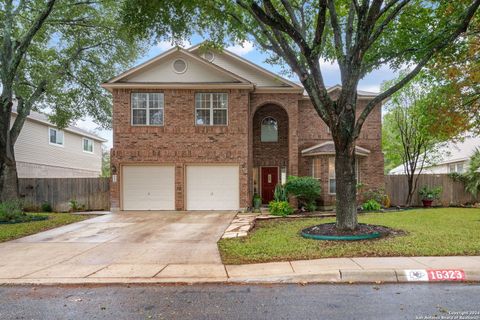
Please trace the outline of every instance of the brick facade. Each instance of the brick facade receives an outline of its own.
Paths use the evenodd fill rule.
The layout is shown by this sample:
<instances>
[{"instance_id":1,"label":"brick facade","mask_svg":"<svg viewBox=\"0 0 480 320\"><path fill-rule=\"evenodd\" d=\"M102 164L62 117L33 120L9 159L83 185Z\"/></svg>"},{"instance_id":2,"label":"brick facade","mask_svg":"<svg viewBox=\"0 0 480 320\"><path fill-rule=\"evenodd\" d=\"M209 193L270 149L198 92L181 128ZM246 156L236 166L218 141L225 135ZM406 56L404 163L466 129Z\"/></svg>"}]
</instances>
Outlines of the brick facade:
<instances>
[{"instance_id":1,"label":"brick facade","mask_svg":"<svg viewBox=\"0 0 480 320\"><path fill-rule=\"evenodd\" d=\"M248 151L249 139L248 124L249 93L245 90L215 90L215 92L228 92L228 126L195 126L194 101L195 92L208 92L208 90L143 90L146 92L164 92L164 126L131 126L131 92L138 92L142 90L115 89L113 93L113 148L111 152L111 164L116 168L117 182L112 181L111 194L111 205L113 210L121 208L120 198L122 181L121 172L121 166L129 164L175 164L175 178L176 182L175 197L175 209L180 210L185 210L185 190L184 177L186 165L204 163L238 164L240 168L240 207L249 207L248 172Z\"/></svg>"},{"instance_id":2,"label":"brick facade","mask_svg":"<svg viewBox=\"0 0 480 320\"><path fill-rule=\"evenodd\" d=\"M254 167L265 166L288 166L289 151L288 140L288 115L283 108L273 104L268 104L261 107L255 112L253 120L253 163ZM278 142L261 142L261 121L267 117L272 117L277 121L278 131Z\"/></svg>"},{"instance_id":3,"label":"brick facade","mask_svg":"<svg viewBox=\"0 0 480 320\"><path fill-rule=\"evenodd\" d=\"M170 164L175 166L175 206L177 210L185 210L185 167L189 164L238 164L240 168L240 207L250 207L253 193L253 167L268 165L287 166L287 175L311 175L312 157L302 157L301 150L326 141L331 141L331 137L326 126L316 113L310 101L295 93L258 93L235 89L214 91L228 93L228 126L195 126L194 100L195 92L208 92L208 90L144 90L114 89L113 94L113 147L111 151L112 168L116 169L117 181L111 181L111 204L113 210L121 208L121 166L129 164ZM383 155L381 149L381 107L374 110L365 123L357 145L372 151L367 157L360 159L360 181L368 187L383 187ZM131 92L164 92L164 126L159 127L147 126L131 126ZM279 143L260 143L260 121L267 116L273 116L279 123ZM322 200L325 205L334 204L334 196L328 195L327 179L322 179ZM359 100L359 110L364 107L366 100Z\"/></svg>"},{"instance_id":4,"label":"brick facade","mask_svg":"<svg viewBox=\"0 0 480 320\"><path fill-rule=\"evenodd\" d=\"M369 150L370 154L366 157L357 157L359 166L359 181L364 185L363 190L384 187L384 162L383 153L381 147L381 106L377 106L370 114L363 126L360 136L357 140L356 145ZM301 128L298 133L299 148L298 149L299 153L305 149L324 142L333 140L326 125L316 112L311 102L304 98L299 104L299 127ZM322 195L320 201L321 205L330 206L335 204L335 196L328 193L328 156L319 156L322 158L321 163L321 173ZM303 157L299 154L299 175L312 175L312 163L313 157ZM369 100L363 99L357 100L357 115L363 110Z\"/></svg>"}]
</instances>

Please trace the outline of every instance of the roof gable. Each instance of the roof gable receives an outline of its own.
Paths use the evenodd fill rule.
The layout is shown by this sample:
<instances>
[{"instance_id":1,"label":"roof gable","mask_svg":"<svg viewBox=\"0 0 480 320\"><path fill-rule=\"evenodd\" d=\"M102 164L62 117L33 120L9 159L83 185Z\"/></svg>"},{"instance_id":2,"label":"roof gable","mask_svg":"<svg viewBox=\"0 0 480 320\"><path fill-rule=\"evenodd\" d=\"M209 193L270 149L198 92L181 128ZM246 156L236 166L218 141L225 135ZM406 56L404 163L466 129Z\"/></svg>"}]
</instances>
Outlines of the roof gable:
<instances>
[{"instance_id":1,"label":"roof gable","mask_svg":"<svg viewBox=\"0 0 480 320\"><path fill-rule=\"evenodd\" d=\"M135 67L108 81L103 85L107 88L109 84L128 83L249 83L248 80L194 55L179 47L175 47ZM178 59L185 61L187 65L185 72L180 73L175 71L172 63Z\"/></svg>"},{"instance_id":2,"label":"roof gable","mask_svg":"<svg viewBox=\"0 0 480 320\"><path fill-rule=\"evenodd\" d=\"M230 71L246 79L256 85L258 87L273 87L297 89L301 90L303 88L297 84L278 75L239 56L225 49L221 50L210 49L215 54L212 63ZM203 51L201 49L202 43L199 44L188 49L188 51L202 58Z\"/></svg>"},{"instance_id":3,"label":"roof gable","mask_svg":"<svg viewBox=\"0 0 480 320\"><path fill-rule=\"evenodd\" d=\"M301 152L303 156L328 155L335 155L335 149L334 142L332 141L327 141L302 150ZM359 146L355 146L355 151L356 155L361 156L366 156L370 154L370 150L363 148Z\"/></svg>"}]
</instances>

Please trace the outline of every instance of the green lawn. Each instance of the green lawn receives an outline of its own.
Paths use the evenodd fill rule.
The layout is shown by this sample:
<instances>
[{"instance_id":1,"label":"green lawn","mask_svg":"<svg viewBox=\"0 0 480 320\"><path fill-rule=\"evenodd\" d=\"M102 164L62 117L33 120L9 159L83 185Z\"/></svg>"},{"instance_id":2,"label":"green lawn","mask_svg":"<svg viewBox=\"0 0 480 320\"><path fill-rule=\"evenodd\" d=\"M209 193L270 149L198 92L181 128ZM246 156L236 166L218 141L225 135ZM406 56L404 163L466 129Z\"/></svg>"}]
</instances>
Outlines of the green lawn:
<instances>
[{"instance_id":1,"label":"green lawn","mask_svg":"<svg viewBox=\"0 0 480 320\"><path fill-rule=\"evenodd\" d=\"M19 238L64 225L84 220L94 216L83 215L79 215L67 213L42 213L42 215L48 215L49 217L47 220L35 221L23 223L11 224L0 224L0 242L8 241Z\"/></svg>"},{"instance_id":2,"label":"green lawn","mask_svg":"<svg viewBox=\"0 0 480 320\"><path fill-rule=\"evenodd\" d=\"M425 256L474 255L480 255L480 209L446 208L438 209L418 209L392 213L372 213L359 216L359 222L382 225L405 231L407 235L374 240L352 242L330 241L322 241L305 239L300 236L300 230L306 227L327 222L333 222L335 218L323 218L287 219L260 221L252 232L245 238L224 239L219 242L219 248L224 264L234 264L309 259L333 257L386 256Z\"/></svg>"}]
</instances>

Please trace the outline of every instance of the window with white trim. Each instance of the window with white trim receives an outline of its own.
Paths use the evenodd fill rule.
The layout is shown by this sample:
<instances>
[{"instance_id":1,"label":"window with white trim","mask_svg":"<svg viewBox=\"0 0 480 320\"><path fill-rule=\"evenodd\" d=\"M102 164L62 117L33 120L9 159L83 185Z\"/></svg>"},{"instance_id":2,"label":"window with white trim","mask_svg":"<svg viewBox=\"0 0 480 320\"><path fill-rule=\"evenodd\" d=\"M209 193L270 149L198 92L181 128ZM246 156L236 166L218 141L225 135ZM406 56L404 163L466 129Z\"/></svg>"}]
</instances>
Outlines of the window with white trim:
<instances>
[{"instance_id":1,"label":"window with white trim","mask_svg":"<svg viewBox=\"0 0 480 320\"><path fill-rule=\"evenodd\" d=\"M49 143L52 145L63 146L64 144L64 132L58 129L53 128L49 128Z\"/></svg>"},{"instance_id":2,"label":"window with white trim","mask_svg":"<svg viewBox=\"0 0 480 320\"><path fill-rule=\"evenodd\" d=\"M462 162L458 163L454 163L449 165L449 173L463 173L465 171L464 168L464 163Z\"/></svg>"},{"instance_id":3,"label":"window with white trim","mask_svg":"<svg viewBox=\"0 0 480 320\"><path fill-rule=\"evenodd\" d=\"M132 93L131 97L132 121L132 125L162 126L163 126L164 122L164 93L144 93L138 92L136 93Z\"/></svg>"},{"instance_id":4,"label":"window with white trim","mask_svg":"<svg viewBox=\"0 0 480 320\"><path fill-rule=\"evenodd\" d=\"M94 151L94 141L92 139L86 138L84 138L82 139L83 151L89 153L93 153Z\"/></svg>"},{"instance_id":5,"label":"window with white trim","mask_svg":"<svg viewBox=\"0 0 480 320\"><path fill-rule=\"evenodd\" d=\"M331 194L336 194L336 187L335 166L335 157L329 157L328 162L328 193ZM358 159L356 159L355 178L357 182L358 184L359 182L359 164Z\"/></svg>"},{"instance_id":6,"label":"window with white trim","mask_svg":"<svg viewBox=\"0 0 480 320\"><path fill-rule=\"evenodd\" d=\"M219 125L227 125L228 121L228 93L195 93L195 121L196 125L204 126Z\"/></svg>"},{"instance_id":7,"label":"window with white trim","mask_svg":"<svg viewBox=\"0 0 480 320\"><path fill-rule=\"evenodd\" d=\"M278 128L277 121L272 117L267 117L262 120L261 125L261 142L277 142L278 140Z\"/></svg>"}]
</instances>

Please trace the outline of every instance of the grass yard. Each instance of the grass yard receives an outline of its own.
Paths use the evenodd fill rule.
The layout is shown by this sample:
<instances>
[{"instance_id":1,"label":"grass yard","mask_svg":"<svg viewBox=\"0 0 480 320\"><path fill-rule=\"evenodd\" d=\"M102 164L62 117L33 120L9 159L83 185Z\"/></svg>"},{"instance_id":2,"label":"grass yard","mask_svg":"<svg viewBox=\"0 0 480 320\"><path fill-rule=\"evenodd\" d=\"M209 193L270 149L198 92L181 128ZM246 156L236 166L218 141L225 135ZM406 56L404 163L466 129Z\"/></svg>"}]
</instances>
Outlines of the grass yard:
<instances>
[{"instance_id":1,"label":"grass yard","mask_svg":"<svg viewBox=\"0 0 480 320\"><path fill-rule=\"evenodd\" d=\"M439 256L462 255L480 255L480 209L447 208L418 209L392 213L375 213L360 215L358 220L363 223L382 225L405 231L407 235L374 240L350 242L334 241L322 241L306 239L300 236L301 229L317 224L333 222L335 218L276 219L258 222L254 230L246 238L222 239L218 244L223 262L227 264L237 264L336 257L391 256Z\"/></svg>"},{"instance_id":2,"label":"grass yard","mask_svg":"<svg viewBox=\"0 0 480 320\"><path fill-rule=\"evenodd\" d=\"M67 213L42 213L42 215L48 215L48 219L46 220L26 222L25 223L7 224L0 224L0 242L3 242L16 239L50 229L91 218L94 216L83 215L79 215Z\"/></svg>"}]
</instances>

